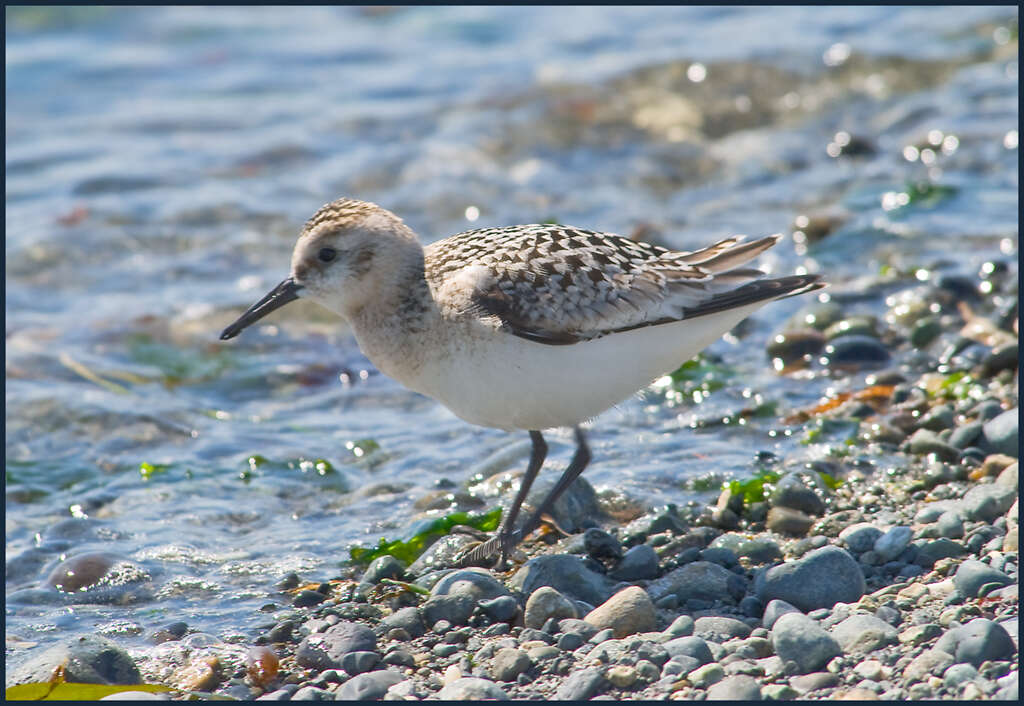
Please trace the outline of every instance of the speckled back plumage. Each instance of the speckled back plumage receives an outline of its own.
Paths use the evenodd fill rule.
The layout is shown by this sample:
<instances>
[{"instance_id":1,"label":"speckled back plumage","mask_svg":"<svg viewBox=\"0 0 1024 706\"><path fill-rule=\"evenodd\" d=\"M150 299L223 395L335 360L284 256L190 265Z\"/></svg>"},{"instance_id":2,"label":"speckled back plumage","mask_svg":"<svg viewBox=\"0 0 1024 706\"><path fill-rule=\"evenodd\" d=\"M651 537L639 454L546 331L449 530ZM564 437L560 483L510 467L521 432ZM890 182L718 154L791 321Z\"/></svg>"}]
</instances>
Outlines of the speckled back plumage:
<instances>
[{"instance_id":1,"label":"speckled back plumage","mask_svg":"<svg viewBox=\"0 0 1024 706\"><path fill-rule=\"evenodd\" d=\"M568 344L642 326L675 321L702 314L701 308L727 289L741 288L764 274L756 269L732 269L778 241L773 237L742 244L738 238L728 238L697 252L676 252L616 235L559 225L535 224L467 231L437 242L426 248L426 277L435 291L441 291L450 282L464 279L472 289L471 302L478 314L496 316L511 333L542 343ZM747 297L738 297L735 305L742 305Z\"/></svg>"}]
</instances>

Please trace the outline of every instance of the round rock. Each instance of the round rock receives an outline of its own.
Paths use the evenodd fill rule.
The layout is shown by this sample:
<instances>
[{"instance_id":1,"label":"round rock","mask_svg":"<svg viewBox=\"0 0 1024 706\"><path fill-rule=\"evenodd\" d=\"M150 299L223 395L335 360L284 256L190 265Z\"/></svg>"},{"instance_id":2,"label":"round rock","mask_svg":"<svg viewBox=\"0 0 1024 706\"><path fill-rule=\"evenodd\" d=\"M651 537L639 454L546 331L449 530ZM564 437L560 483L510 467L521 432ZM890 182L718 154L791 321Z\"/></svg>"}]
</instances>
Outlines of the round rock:
<instances>
[{"instance_id":1,"label":"round rock","mask_svg":"<svg viewBox=\"0 0 1024 706\"><path fill-rule=\"evenodd\" d=\"M983 586L994 583L1003 586L1013 584L1013 579L1005 573L977 560L969 559L961 563L953 579L954 585L962 595L971 598L979 598L980 591Z\"/></svg>"},{"instance_id":2,"label":"round rock","mask_svg":"<svg viewBox=\"0 0 1024 706\"><path fill-rule=\"evenodd\" d=\"M771 631L771 642L777 656L785 662L791 661L796 663L800 673L806 674L821 668L833 658L843 653L839 643L813 620L805 615L798 613L787 613L777 619Z\"/></svg>"},{"instance_id":3,"label":"round rock","mask_svg":"<svg viewBox=\"0 0 1024 706\"><path fill-rule=\"evenodd\" d=\"M541 556L530 560L514 574L509 583L511 587L529 596L540 586L550 586L566 596L595 605L601 604L611 596L613 587L611 580L587 567L583 559L577 556L556 554Z\"/></svg>"},{"instance_id":4,"label":"round rock","mask_svg":"<svg viewBox=\"0 0 1024 706\"><path fill-rule=\"evenodd\" d=\"M619 563L611 573L612 578L623 581L631 581L653 579L658 575L659 559L654 548L646 544L639 544L627 550Z\"/></svg>"},{"instance_id":5,"label":"round rock","mask_svg":"<svg viewBox=\"0 0 1024 706\"><path fill-rule=\"evenodd\" d=\"M295 652L296 661L300 666L320 670L343 668L342 659L351 652L376 651L376 639L372 630L364 625L350 622L340 622L321 633L310 634L302 640Z\"/></svg>"},{"instance_id":6,"label":"round rock","mask_svg":"<svg viewBox=\"0 0 1024 706\"><path fill-rule=\"evenodd\" d=\"M736 674L725 678L709 687L707 691L707 700L748 701L761 700L760 686L755 678L742 674Z\"/></svg>"},{"instance_id":7,"label":"round rock","mask_svg":"<svg viewBox=\"0 0 1024 706\"><path fill-rule=\"evenodd\" d=\"M628 635L655 630L657 624L654 606L646 591L641 588L633 586L620 591L589 613L583 620L599 629L612 628L615 636L620 638Z\"/></svg>"},{"instance_id":8,"label":"round rock","mask_svg":"<svg viewBox=\"0 0 1024 706\"><path fill-rule=\"evenodd\" d=\"M350 679L340 686L335 695L335 700L373 701L382 699L390 687L402 681L404 677L396 672L388 670L382 670L360 674Z\"/></svg>"},{"instance_id":9,"label":"round rock","mask_svg":"<svg viewBox=\"0 0 1024 706\"><path fill-rule=\"evenodd\" d=\"M548 620L553 618L557 620L579 618L574 602L564 596L556 590L548 586L542 586L534 591L527 600L524 612L524 625L528 628L541 629Z\"/></svg>"},{"instance_id":10,"label":"round rock","mask_svg":"<svg viewBox=\"0 0 1024 706\"><path fill-rule=\"evenodd\" d=\"M804 612L822 608L829 608L839 602L856 603L866 590L865 578L859 565L849 553L835 546L826 546L808 553L798 560L773 567L759 574L755 580L755 593L764 604L774 599L782 599Z\"/></svg>"},{"instance_id":11,"label":"round rock","mask_svg":"<svg viewBox=\"0 0 1024 706\"><path fill-rule=\"evenodd\" d=\"M441 700L455 701L478 700L508 700L508 695L495 683L485 679L473 677L462 677L445 686L438 692L437 697Z\"/></svg>"},{"instance_id":12,"label":"round rock","mask_svg":"<svg viewBox=\"0 0 1024 706\"><path fill-rule=\"evenodd\" d=\"M467 595L477 601L487 600L511 595L508 589L487 570L479 568L468 568L454 571L445 575L435 583L431 591L431 596L438 596L462 594Z\"/></svg>"},{"instance_id":13,"label":"round rock","mask_svg":"<svg viewBox=\"0 0 1024 706\"><path fill-rule=\"evenodd\" d=\"M996 622L982 618L977 618L960 627L947 631L936 643L934 649L953 655L957 663L969 663L979 668L984 661L1009 660L1016 650L1013 640L1004 628Z\"/></svg>"}]
</instances>

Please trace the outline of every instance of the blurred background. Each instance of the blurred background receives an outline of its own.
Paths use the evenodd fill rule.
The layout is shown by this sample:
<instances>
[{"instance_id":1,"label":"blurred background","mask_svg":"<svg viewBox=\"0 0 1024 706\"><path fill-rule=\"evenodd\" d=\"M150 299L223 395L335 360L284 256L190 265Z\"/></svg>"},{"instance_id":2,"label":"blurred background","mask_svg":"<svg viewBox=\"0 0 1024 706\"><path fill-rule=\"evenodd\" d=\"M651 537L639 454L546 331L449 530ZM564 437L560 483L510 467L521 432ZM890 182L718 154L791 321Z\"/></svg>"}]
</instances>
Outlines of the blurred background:
<instances>
[{"instance_id":1,"label":"blurred background","mask_svg":"<svg viewBox=\"0 0 1024 706\"><path fill-rule=\"evenodd\" d=\"M274 582L289 570L327 579L353 544L401 534L420 516L492 506L503 485L487 478L525 464L527 438L474 427L375 372L335 316L300 302L227 344L216 340L221 329L287 273L290 250L304 220L324 203L343 195L373 201L399 214L427 242L468 228L552 220L690 249L736 233L789 236L760 261L773 272L821 271L833 285L826 297L880 320L893 312L887 293L936 278L1009 272L1015 293L1018 226L1018 20L1012 7L649 8L41 8L6 8L6 570L8 667L61 635L94 633L134 640L173 619L230 640L258 624ZM592 433L595 461L586 475L611 508L647 507L712 498L721 480L750 474L771 454L804 453L779 417L853 383L842 371L815 363L779 374L765 350L772 335L811 301L787 300L764 309L709 350L708 357L733 373L721 386L656 387L598 418ZM57 589L60 561L84 556L77 573L106 578L76 595ZM556 432L551 438L553 468L568 461L572 439Z\"/></svg>"}]
</instances>

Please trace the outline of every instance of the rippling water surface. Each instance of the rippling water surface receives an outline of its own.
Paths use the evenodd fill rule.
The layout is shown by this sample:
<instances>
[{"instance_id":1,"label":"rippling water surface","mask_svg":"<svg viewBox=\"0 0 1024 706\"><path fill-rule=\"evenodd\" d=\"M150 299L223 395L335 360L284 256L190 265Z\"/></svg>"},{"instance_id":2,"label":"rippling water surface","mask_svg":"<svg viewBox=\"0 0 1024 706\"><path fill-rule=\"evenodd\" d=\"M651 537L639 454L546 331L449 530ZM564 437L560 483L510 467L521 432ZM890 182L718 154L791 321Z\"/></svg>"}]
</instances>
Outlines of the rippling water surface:
<instances>
[{"instance_id":1,"label":"rippling water surface","mask_svg":"<svg viewBox=\"0 0 1024 706\"><path fill-rule=\"evenodd\" d=\"M174 619L225 638L253 628L275 579L290 570L327 578L352 544L401 533L439 491L462 490L474 475L521 468L527 455L526 437L472 427L374 371L335 316L302 302L226 345L216 339L223 326L286 274L292 242L306 216L341 194L375 201L401 215L427 241L471 227L549 220L644 237L685 250L734 233L792 233L798 215L829 225L827 238L788 239L761 259L774 272L825 271L835 296L855 300L859 284L889 266L973 272L988 259L1015 260L1017 242L1017 18L1013 8L598 8L7 9L6 66L6 513L8 662L17 662L61 635L96 632L130 639ZM787 300L764 309L710 351L739 373L704 402L673 404L655 389L601 416L592 429L595 462L586 476L598 489L616 488L650 506L699 498L688 480L752 473L757 452L793 444L775 415L693 431L692 424L733 414L759 400L777 401L780 413L811 404L837 381L824 375L778 376L765 358L765 341L806 302ZM133 567L129 590L100 591L87 602L47 588L47 576L65 556L100 551ZM572 439L552 435L552 463L566 463ZM908 183L932 189L907 204Z\"/></svg>"}]
</instances>

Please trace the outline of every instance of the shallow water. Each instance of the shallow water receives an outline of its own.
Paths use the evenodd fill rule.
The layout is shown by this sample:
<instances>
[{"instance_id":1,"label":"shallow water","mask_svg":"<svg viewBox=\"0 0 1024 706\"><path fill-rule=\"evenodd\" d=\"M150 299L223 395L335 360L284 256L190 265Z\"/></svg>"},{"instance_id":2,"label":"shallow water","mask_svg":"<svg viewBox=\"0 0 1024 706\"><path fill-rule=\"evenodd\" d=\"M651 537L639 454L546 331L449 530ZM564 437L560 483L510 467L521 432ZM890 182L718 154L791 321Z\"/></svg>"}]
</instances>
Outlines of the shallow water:
<instances>
[{"instance_id":1,"label":"shallow water","mask_svg":"<svg viewBox=\"0 0 1024 706\"><path fill-rule=\"evenodd\" d=\"M320 205L343 194L374 201L396 212L428 241L470 227L549 220L643 236L686 250L730 234L790 233L799 214L834 216L840 224L819 243L784 242L760 260L774 272L825 271L835 297L856 303L860 283L886 267L972 273L990 259L1015 262L1018 236L1016 12L1011 8L450 8L396 10L340 8L7 9L6 403L8 663L18 662L60 636L97 632L135 640L173 619L221 637L249 635L275 579L289 571L326 579L352 544L400 534L420 513L413 503L438 489L464 488L475 475L521 468L529 450L522 437L474 427L375 372L334 316L302 303L226 344L216 339L223 326L285 275L292 242L303 221ZM743 476L757 469L757 452L790 449L796 443L775 415L692 431L692 424L729 416L761 399L778 402L780 415L813 404L841 378L775 375L765 358L764 343L804 302L790 300L769 306L710 349L737 373L702 403L670 404L654 389L601 416L591 430L595 461L585 476L599 489L615 488L651 506L709 496L690 489L693 478ZM88 551L112 552L149 576L86 602L39 588L60 559ZM901 208L898 195L918 180L943 187ZM552 466L567 463L572 438L551 434ZM863 150L832 157L836 132L847 132ZM322 475L312 462L322 457L335 469Z\"/></svg>"}]
</instances>

